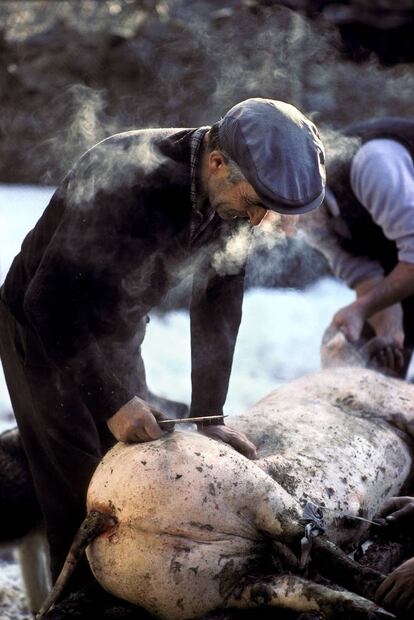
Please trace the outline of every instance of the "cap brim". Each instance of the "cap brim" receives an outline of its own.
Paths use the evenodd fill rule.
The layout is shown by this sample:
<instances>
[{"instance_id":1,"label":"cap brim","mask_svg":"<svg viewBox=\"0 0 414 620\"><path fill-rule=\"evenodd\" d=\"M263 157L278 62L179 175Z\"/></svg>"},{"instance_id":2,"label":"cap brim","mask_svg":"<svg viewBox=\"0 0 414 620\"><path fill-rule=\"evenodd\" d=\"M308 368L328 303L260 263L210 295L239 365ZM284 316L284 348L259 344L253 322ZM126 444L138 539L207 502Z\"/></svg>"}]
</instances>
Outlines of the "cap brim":
<instances>
[{"instance_id":1,"label":"cap brim","mask_svg":"<svg viewBox=\"0 0 414 620\"><path fill-rule=\"evenodd\" d=\"M271 202L261 197L261 201L266 208L275 212L286 215L297 215L304 214L319 207L322 203L324 199L325 195L325 189L323 189L321 193L312 201L304 205L285 205Z\"/></svg>"}]
</instances>

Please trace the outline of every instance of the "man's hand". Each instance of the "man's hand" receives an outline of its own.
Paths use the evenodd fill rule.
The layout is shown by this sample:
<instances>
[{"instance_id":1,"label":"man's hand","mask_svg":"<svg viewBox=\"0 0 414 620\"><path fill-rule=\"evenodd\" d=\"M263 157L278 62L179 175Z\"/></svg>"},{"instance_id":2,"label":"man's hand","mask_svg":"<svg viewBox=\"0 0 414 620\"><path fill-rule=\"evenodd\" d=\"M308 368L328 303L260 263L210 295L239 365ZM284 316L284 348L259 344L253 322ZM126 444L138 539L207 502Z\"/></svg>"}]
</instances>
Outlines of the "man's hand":
<instances>
[{"instance_id":1,"label":"man's hand","mask_svg":"<svg viewBox=\"0 0 414 620\"><path fill-rule=\"evenodd\" d=\"M370 317L368 321L377 336L391 337L402 347L404 343L403 313L401 304L397 303L384 309Z\"/></svg>"},{"instance_id":2,"label":"man's hand","mask_svg":"<svg viewBox=\"0 0 414 620\"><path fill-rule=\"evenodd\" d=\"M379 512L375 517L385 518L388 523L396 523L399 525L407 526L411 528L414 526L414 497L408 496L404 496L400 497L393 497L386 501Z\"/></svg>"},{"instance_id":3,"label":"man's hand","mask_svg":"<svg viewBox=\"0 0 414 620\"><path fill-rule=\"evenodd\" d=\"M389 371L397 375L401 374L405 367L405 359L404 348L394 338L385 336L376 336L367 342L361 349L361 353L368 359L371 366L380 370Z\"/></svg>"},{"instance_id":4,"label":"man's hand","mask_svg":"<svg viewBox=\"0 0 414 620\"><path fill-rule=\"evenodd\" d=\"M165 434L158 424L150 406L147 402L135 396L116 412L112 417L107 420L107 424L111 432L118 441L136 443L149 441L157 439L161 437Z\"/></svg>"},{"instance_id":5,"label":"man's hand","mask_svg":"<svg viewBox=\"0 0 414 620\"><path fill-rule=\"evenodd\" d=\"M250 459L256 459L257 457L255 445L241 432L235 430L223 425L210 425L198 429L199 432L213 439L220 440L232 446L236 450L245 456Z\"/></svg>"},{"instance_id":6,"label":"man's hand","mask_svg":"<svg viewBox=\"0 0 414 620\"><path fill-rule=\"evenodd\" d=\"M343 333L348 341L356 344L360 337L366 318L364 306L360 302L358 299L349 305L339 310L334 316L331 324L333 328Z\"/></svg>"},{"instance_id":7,"label":"man's hand","mask_svg":"<svg viewBox=\"0 0 414 620\"><path fill-rule=\"evenodd\" d=\"M332 322L335 327L344 333L347 339L351 342L357 342L360 336L364 322L386 308L402 301L408 297L414 294L414 263L398 262L394 268L388 275L376 282L373 286L366 282L359 286L357 291L358 297L356 301L337 312Z\"/></svg>"},{"instance_id":8,"label":"man's hand","mask_svg":"<svg viewBox=\"0 0 414 620\"><path fill-rule=\"evenodd\" d=\"M374 597L377 603L384 607L396 612L402 612L410 609L414 609L414 558L411 558L398 567L386 577L377 590ZM376 517L385 518L388 523L402 526L406 529L412 530L414 522L414 497L404 496L406 497L394 497L389 499L383 506Z\"/></svg>"},{"instance_id":9,"label":"man's hand","mask_svg":"<svg viewBox=\"0 0 414 620\"><path fill-rule=\"evenodd\" d=\"M398 567L386 577L377 590L374 596L377 603L384 607L397 612L403 612L414 608L414 558L411 558Z\"/></svg>"}]
</instances>

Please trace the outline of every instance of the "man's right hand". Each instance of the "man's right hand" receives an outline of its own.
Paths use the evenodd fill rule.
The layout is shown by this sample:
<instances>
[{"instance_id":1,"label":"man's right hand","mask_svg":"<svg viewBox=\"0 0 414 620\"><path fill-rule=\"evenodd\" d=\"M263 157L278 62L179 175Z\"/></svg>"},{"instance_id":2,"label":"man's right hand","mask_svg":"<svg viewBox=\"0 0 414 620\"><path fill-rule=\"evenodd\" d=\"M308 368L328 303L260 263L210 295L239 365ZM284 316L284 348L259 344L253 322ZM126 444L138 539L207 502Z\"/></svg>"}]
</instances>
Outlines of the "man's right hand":
<instances>
[{"instance_id":1,"label":"man's right hand","mask_svg":"<svg viewBox=\"0 0 414 620\"><path fill-rule=\"evenodd\" d=\"M113 435L118 441L136 443L149 441L158 439L165 434L158 424L150 406L147 402L135 396L118 410L114 415L107 420L107 424L109 429Z\"/></svg>"}]
</instances>

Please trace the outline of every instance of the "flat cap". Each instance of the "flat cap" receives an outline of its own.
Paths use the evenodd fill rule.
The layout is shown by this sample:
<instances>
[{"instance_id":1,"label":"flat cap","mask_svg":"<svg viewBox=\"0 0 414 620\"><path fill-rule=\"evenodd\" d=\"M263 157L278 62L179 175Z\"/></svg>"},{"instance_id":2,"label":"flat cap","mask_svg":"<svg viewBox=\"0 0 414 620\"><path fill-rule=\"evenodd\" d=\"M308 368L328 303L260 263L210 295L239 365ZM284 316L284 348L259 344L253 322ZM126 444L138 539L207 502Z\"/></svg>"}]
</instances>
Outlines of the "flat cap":
<instances>
[{"instance_id":1,"label":"flat cap","mask_svg":"<svg viewBox=\"0 0 414 620\"><path fill-rule=\"evenodd\" d=\"M219 122L218 130L221 147L228 156L237 163L247 180L251 184L266 208L284 214L303 214L321 205L324 197L325 185L324 149L315 125L294 106L285 102L261 98L252 98L241 102L231 108Z\"/></svg>"}]
</instances>

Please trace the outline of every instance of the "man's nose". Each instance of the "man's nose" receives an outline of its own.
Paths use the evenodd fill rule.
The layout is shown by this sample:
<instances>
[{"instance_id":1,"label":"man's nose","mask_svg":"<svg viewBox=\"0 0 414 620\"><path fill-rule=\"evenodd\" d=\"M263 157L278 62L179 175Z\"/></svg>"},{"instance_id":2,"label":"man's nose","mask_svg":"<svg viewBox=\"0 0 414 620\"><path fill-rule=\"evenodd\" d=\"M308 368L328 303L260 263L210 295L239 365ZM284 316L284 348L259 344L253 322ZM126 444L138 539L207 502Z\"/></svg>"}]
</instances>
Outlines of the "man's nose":
<instances>
[{"instance_id":1,"label":"man's nose","mask_svg":"<svg viewBox=\"0 0 414 620\"><path fill-rule=\"evenodd\" d=\"M252 226L255 226L259 224L263 219L266 213L266 210L258 209L259 210L249 211L248 214L249 220Z\"/></svg>"}]
</instances>

